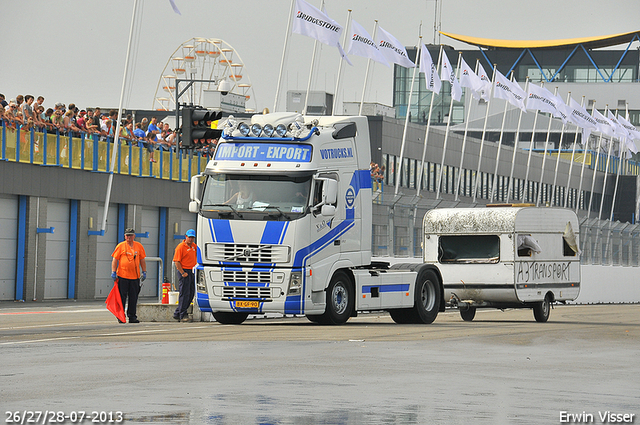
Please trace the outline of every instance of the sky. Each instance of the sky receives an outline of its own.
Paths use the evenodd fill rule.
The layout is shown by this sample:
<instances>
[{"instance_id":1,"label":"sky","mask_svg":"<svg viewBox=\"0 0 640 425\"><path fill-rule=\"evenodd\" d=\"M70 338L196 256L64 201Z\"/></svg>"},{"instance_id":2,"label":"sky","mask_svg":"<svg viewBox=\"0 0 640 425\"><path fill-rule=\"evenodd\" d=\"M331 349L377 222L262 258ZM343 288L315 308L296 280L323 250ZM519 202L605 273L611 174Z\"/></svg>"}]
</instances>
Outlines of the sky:
<instances>
[{"instance_id":1,"label":"sky","mask_svg":"<svg viewBox=\"0 0 640 425\"><path fill-rule=\"evenodd\" d=\"M134 0L112 0L108 2L93 0L0 0L2 19L0 90L9 101L20 93L45 96L45 107L51 107L57 102L74 103L81 108L99 106L103 108L117 107L120 99ZM221 39L234 48L244 64L244 82L251 81L253 92L249 107L273 109L291 0L174 0L182 15L175 14L168 0L139 0L141 13L136 16L136 41L132 50L130 79L125 92L124 107L132 109L155 109L154 101L158 84L165 67L178 47L194 37ZM440 0L441 12L440 29L445 32L487 38L518 40L540 40L600 36L640 30L639 0L538 0L534 1L506 0ZM423 42L432 43L434 39L435 0L325 0L326 12L333 19L345 27L348 9L352 10L351 17L371 33L375 21L407 47L418 44L421 27ZM281 111L286 90L306 90L314 42L311 38L296 34L291 34L280 96ZM334 92L340 56L335 48L321 44L312 90ZM365 101L392 105L393 70L375 62L370 72ZM360 102L367 63L366 58L351 56L352 66L345 65L339 98L348 102ZM440 42L462 49L474 48L441 35ZM309 0L317 8L321 0Z\"/></svg>"}]
</instances>

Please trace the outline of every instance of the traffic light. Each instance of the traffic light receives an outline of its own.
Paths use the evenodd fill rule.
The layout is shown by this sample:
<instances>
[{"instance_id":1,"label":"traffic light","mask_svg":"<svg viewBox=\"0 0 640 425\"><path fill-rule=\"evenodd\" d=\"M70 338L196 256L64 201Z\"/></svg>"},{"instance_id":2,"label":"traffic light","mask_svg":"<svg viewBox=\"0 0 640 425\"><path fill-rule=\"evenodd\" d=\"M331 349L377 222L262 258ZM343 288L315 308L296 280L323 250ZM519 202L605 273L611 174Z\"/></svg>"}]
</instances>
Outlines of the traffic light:
<instances>
[{"instance_id":1,"label":"traffic light","mask_svg":"<svg viewBox=\"0 0 640 425\"><path fill-rule=\"evenodd\" d=\"M217 139L221 136L222 130L217 130L217 122L222 116L222 112L209 111L205 109L183 108L182 113L182 148L189 149L203 146L213 139Z\"/></svg>"}]
</instances>

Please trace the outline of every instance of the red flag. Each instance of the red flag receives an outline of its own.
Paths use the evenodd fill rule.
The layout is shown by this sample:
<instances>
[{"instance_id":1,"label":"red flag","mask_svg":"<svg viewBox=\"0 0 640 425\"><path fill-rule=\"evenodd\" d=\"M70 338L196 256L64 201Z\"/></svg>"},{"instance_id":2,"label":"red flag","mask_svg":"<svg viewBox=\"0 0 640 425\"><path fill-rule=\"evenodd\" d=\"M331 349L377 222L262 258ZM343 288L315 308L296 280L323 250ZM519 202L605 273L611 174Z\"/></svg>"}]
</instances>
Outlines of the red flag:
<instances>
[{"instance_id":1,"label":"red flag","mask_svg":"<svg viewBox=\"0 0 640 425\"><path fill-rule=\"evenodd\" d=\"M113 287L108 296L106 300L106 305L108 310L114 314L121 322L126 322L126 318L119 290L118 284L118 280L116 280Z\"/></svg>"}]
</instances>

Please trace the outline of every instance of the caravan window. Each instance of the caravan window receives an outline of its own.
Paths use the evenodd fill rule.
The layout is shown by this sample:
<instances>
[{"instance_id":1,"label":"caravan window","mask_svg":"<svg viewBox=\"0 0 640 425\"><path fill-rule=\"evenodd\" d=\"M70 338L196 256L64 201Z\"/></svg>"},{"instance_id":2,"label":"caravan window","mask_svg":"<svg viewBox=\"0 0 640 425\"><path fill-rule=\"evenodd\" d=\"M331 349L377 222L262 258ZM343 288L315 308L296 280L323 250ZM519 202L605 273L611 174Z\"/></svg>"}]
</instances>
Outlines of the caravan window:
<instances>
[{"instance_id":1,"label":"caravan window","mask_svg":"<svg viewBox=\"0 0 640 425\"><path fill-rule=\"evenodd\" d=\"M440 236L439 241L439 253L438 260L442 263L464 263L468 264L479 263L498 263L500 255L500 239L498 235L460 235L458 236Z\"/></svg>"}]
</instances>

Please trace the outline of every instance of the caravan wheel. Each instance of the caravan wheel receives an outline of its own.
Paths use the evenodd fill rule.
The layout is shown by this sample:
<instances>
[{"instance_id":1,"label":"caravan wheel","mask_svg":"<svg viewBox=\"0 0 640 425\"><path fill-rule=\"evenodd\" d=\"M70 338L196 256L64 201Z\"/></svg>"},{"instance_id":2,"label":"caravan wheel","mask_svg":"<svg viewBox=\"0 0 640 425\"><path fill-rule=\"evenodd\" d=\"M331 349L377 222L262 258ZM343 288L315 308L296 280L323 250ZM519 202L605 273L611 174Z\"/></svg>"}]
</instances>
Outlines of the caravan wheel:
<instances>
[{"instance_id":1,"label":"caravan wheel","mask_svg":"<svg viewBox=\"0 0 640 425\"><path fill-rule=\"evenodd\" d=\"M551 302L550 297L547 293L544 300L538 303L534 304L533 311L534 317L537 322L547 322L550 314L551 306Z\"/></svg>"},{"instance_id":2,"label":"caravan wheel","mask_svg":"<svg viewBox=\"0 0 640 425\"><path fill-rule=\"evenodd\" d=\"M461 318L465 321L471 321L474 319L476 311L476 307L468 306L470 307L464 308L460 308L459 313L460 311Z\"/></svg>"}]
</instances>

